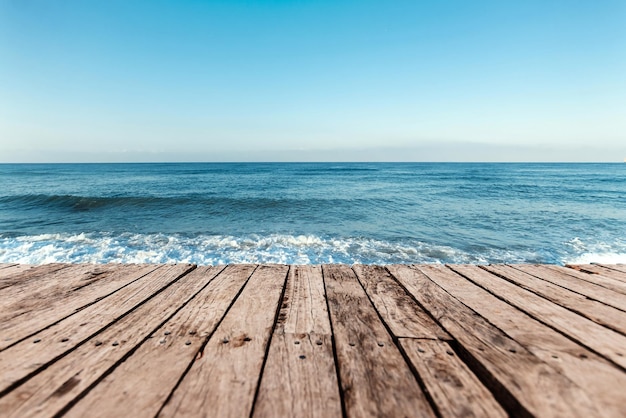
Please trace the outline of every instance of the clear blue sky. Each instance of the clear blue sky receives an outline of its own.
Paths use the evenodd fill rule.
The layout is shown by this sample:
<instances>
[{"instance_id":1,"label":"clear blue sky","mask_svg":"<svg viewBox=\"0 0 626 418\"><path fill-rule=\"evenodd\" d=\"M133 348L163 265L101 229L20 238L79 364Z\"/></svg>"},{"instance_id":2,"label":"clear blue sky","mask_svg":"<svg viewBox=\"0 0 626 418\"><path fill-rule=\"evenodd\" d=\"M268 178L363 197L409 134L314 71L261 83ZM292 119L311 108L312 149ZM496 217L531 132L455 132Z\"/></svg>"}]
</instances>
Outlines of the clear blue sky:
<instances>
[{"instance_id":1,"label":"clear blue sky","mask_svg":"<svg viewBox=\"0 0 626 418\"><path fill-rule=\"evenodd\" d=\"M299 160L347 159L384 160L586 160L619 161L626 157L626 0L459 1L146 1L0 0L0 161Z\"/></svg>"}]
</instances>

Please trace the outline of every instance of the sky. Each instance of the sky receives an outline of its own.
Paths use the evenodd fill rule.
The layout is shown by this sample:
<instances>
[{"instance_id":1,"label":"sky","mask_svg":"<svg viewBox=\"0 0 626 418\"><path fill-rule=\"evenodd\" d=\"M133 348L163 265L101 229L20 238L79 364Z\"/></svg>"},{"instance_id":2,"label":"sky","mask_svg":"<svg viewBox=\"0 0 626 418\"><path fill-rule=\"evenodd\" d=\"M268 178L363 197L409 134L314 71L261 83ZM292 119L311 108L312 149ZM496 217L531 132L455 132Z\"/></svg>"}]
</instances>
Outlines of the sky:
<instances>
[{"instance_id":1,"label":"sky","mask_svg":"<svg viewBox=\"0 0 626 418\"><path fill-rule=\"evenodd\" d=\"M623 161L626 157L626 0L431 1L305 0L239 1L0 0L0 162L186 161Z\"/></svg>"}]
</instances>

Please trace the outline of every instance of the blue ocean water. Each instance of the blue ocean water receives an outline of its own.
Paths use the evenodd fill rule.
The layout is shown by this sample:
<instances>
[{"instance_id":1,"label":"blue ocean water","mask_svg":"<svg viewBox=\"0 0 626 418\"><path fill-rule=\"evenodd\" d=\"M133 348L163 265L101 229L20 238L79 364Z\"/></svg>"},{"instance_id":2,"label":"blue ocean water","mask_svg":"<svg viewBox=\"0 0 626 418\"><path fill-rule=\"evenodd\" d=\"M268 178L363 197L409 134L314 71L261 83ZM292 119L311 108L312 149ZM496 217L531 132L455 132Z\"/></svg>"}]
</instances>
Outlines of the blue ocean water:
<instances>
[{"instance_id":1,"label":"blue ocean water","mask_svg":"<svg viewBox=\"0 0 626 418\"><path fill-rule=\"evenodd\" d=\"M341 163L171 163L159 164L0 164L0 262L40 263L59 262L185 262L209 264L249 262L280 263L510 263L626 262L626 164Z\"/></svg>"}]
</instances>

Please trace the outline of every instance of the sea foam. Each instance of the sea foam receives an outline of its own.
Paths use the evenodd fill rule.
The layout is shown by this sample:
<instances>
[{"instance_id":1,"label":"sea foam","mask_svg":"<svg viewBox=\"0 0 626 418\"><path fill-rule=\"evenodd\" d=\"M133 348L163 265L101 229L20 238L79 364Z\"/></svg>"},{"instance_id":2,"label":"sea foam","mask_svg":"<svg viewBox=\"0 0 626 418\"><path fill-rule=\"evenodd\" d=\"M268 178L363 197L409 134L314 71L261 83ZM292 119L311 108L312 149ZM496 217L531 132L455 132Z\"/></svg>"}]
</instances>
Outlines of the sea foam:
<instances>
[{"instance_id":1,"label":"sea foam","mask_svg":"<svg viewBox=\"0 0 626 418\"><path fill-rule=\"evenodd\" d=\"M13 263L40 264L59 262L74 263L192 263L200 265L210 265L234 263L264 263L309 264L336 263L360 264L427 263L465 263L476 264L499 263L586 263L590 262L621 263L626 262L626 252L615 252L615 247L578 245L578 251L565 254L544 254L531 250L509 250L493 248L466 250L414 240L404 240L393 242L363 237L326 237L314 235L294 235L282 234L234 236L226 235L137 234L81 233L77 234L46 234L12 237L0 237L0 263ZM588 252L589 247L595 248L595 252Z\"/></svg>"}]
</instances>

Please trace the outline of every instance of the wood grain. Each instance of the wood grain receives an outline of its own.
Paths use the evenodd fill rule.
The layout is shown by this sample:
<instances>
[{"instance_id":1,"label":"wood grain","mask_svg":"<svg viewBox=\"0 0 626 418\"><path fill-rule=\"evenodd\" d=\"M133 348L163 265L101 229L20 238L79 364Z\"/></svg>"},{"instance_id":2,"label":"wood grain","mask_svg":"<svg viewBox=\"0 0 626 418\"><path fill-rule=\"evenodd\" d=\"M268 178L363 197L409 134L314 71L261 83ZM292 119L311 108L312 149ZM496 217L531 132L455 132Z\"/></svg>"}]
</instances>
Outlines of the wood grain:
<instances>
[{"instance_id":1,"label":"wood grain","mask_svg":"<svg viewBox=\"0 0 626 418\"><path fill-rule=\"evenodd\" d=\"M106 281L119 270L119 266L107 265L76 265L49 273L35 282L29 281L33 289L23 289L20 284L7 289L2 298L6 303L0 313L0 322L6 323L14 318L22 322L30 313L38 314L42 306L42 301L45 300L47 305L53 304L57 305L71 303L71 299L82 299L80 290L100 280ZM157 267L149 267L149 268L130 265L124 268L124 276L131 276L141 270L143 275Z\"/></svg>"},{"instance_id":2,"label":"wood grain","mask_svg":"<svg viewBox=\"0 0 626 418\"><path fill-rule=\"evenodd\" d=\"M19 341L45 329L87 307L150 273L156 270L158 266L144 266L136 270L131 267L128 271L124 268L119 268L109 275L106 280L100 280L61 297L49 299L45 297L34 298L19 309L14 306L14 308L19 310L20 314L16 316L11 316L13 312L9 311L7 317L0 324L0 352Z\"/></svg>"},{"instance_id":3,"label":"wood grain","mask_svg":"<svg viewBox=\"0 0 626 418\"><path fill-rule=\"evenodd\" d=\"M17 382L74 348L78 344L91 337L129 312L192 269L190 265L175 265L163 266L133 282L107 297L48 327L19 343L0 353L0 369L4 371L0 377L0 393Z\"/></svg>"},{"instance_id":4,"label":"wood grain","mask_svg":"<svg viewBox=\"0 0 626 418\"><path fill-rule=\"evenodd\" d=\"M557 272L575 277L584 281L589 282L616 292L622 294L626 295L626 282L614 277L612 273L622 273L594 265L587 265L586 267L579 269L557 266L535 265L519 265L521 269L541 276L550 275Z\"/></svg>"},{"instance_id":5,"label":"wood grain","mask_svg":"<svg viewBox=\"0 0 626 418\"><path fill-rule=\"evenodd\" d=\"M473 370L492 392L510 414L521 416L535 415L544 417L571 416L592 416L600 414L587 395L574 383L527 350L525 347L453 297L429 278L423 270L424 266L413 268L406 266L395 265L387 267L399 281L435 318L462 348Z\"/></svg>"},{"instance_id":6,"label":"wood grain","mask_svg":"<svg viewBox=\"0 0 626 418\"><path fill-rule=\"evenodd\" d=\"M207 285L213 277L221 271L223 267L203 267L189 273L157 295L149 300L102 332L92 337L62 358L21 385L0 400L0 409L9 417L37 417L53 416L59 413L106 374L115 368L121 360L139 346L166 321ZM119 399L111 395L109 404L94 404L89 410L81 412L82 416L110 416L116 412L115 406L120 407ZM149 373L143 374L140 368L127 372L124 382L137 378L133 383L139 388L145 388L146 382L156 382L158 378L152 379ZM108 384L102 383L92 391L99 394ZM130 390L133 395L133 407L138 403L137 391ZM125 364L135 361L136 357L130 357ZM172 388L177 380L178 376L171 382ZM127 389L122 384L117 389ZM129 411L129 407L125 405L124 410Z\"/></svg>"},{"instance_id":7,"label":"wood grain","mask_svg":"<svg viewBox=\"0 0 626 418\"><path fill-rule=\"evenodd\" d=\"M323 265L323 271L331 320L335 341L338 366L346 413L350 417L381 416L402 416L411 411L412 416L434 417L434 413L414 376L410 371L402 355L385 328L350 267L342 265Z\"/></svg>"},{"instance_id":8,"label":"wood grain","mask_svg":"<svg viewBox=\"0 0 626 418\"><path fill-rule=\"evenodd\" d=\"M353 268L361 284L381 317L396 338L402 337L449 340L451 337L437 325L427 313L423 311L398 283L394 280L386 269L380 266L356 265Z\"/></svg>"},{"instance_id":9,"label":"wood grain","mask_svg":"<svg viewBox=\"0 0 626 418\"><path fill-rule=\"evenodd\" d=\"M597 264L605 268L610 270L622 272L622 273L626 273L626 264L610 264L612 265L606 264ZM622 277L621 274L620 277ZM626 281L626 280L622 280L625 281Z\"/></svg>"},{"instance_id":10,"label":"wood grain","mask_svg":"<svg viewBox=\"0 0 626 418\"><path fill-rule=\"evenodd\" d=\"M267 360L262 377L253 416L258 417L340 417L342 413L339 389L333 354L330 323L326 302L322 272L320 266L291 266L277 324L274 330Z\"/></svg>"},{"instance_id":11,"label":"wood grain","mask_svg":"<svg viewBox=\"0 0 626 418\"><path fill-rule=\"evenodd\" d=\"M491 323L513 338L535 355L582 388L602 412L602 415L618 417L622 415L625 396L623 388L626 383L626 375L611 363L579 345L562 334L550 328L462 277L448 272L443 268L441 272L431 271L429 277L458 300L485 318ZM474 279L478 276L490 276L492 275L476 266L448 266L453 270L462 272L464 276Z\"/></svg>"},{"instance_id":12,"label":"wood grain","mask_svg":"<svg viewBox=\"0 0 626 418\"><path fill-rule=\"evenodd\" d=\"M626 299L622 294L593 283L587 280L587 277L583 278L573 269L562 268L558 266L542 266L541 269L546 270L550 270L552 274L542 274L540 278L603 303L626 312Z\"/></svg>"},{"instance_id":13,"label":"wood grain","mask_svg":"<svg viewBox=\"0 0 626 418\"><path fill-rule=\"evenodd\" d=\"M201 349L255 268L255 265L236 265L227 267L172 317L151 333L150 337L127 359L68 411L67 416L71 417L94 416L155 416L167 399L189 366L197 356L202 356ZM199 273L193 272L188 275L194 277L206 275L201 267Z\"/></svg>"},{"instance_id":14,"label":"wood grain","mask_svg":"<svg viewBox=\"0 0 626 418\"><path fill-rule=\"evenodd\" d=\"M264 266L259 267L250 278L244 289L222 321L200 355L196 358L191 367L162 410L160 416L241 417L250 415L257 386L266 354L267 345L271 335L278 307L289 267L280 265Z\"/></svg>"},{"instance_id":15,"label":"wood grain","mask_svg":"<svg viewBox=\"0 0 626 418\"><path fill-rule=\"evenodd\" d=\"M460 273L473 273L466 276L470 280L503 300L510 305L516 307L535 319L555 329L593 351L626 369L626 337L610 329L604 327L561 306L516 285L493 274L485 274L477 268L470 266L459 266L453 268ZM504 277L517 275L518 271L507 266L483 266L484 270L496 273Z\"/></svg>"},{"instance_id":16,"label":"wood grain","mask_svg":"<svg viewBox=\"0 0 626 418\"><path fill-rule=\"evenodd\" d=\"M471 371L458 357L447 342L427 339L400 338L399 343L423 381L424 385L437 406L439 412L442 417L507 417L507 414L491 394Z\"/></svg>"},{"instance_id":17,"label":"wood grain","mask_svg":"<svg viewBox=\"0 0 626 418\"><path fill-rule=\"evenodd\" d=\"M4 295L7 291L5 289L15 285L21 285L24 291L28 291L26 286L36 283L40 280L45 280L46 275L52 272L71 267L67 264L56 264L34 265L25 265L19 264L14 266L0 270L0 295Z\"/></svg>"},{"instance_id":18,"label":"wood grain","mask_svg":"<svg viewBox=\"0 0 626 418\"><path fill-rule=\"evenodd\" d=\"M606 327L626 335L626 312L622 311L559 286L539 278L543 274L552 274L552 271L543 271L540 266L526 265L511 265L509 269L505 269L506 275L506 279L520 287L533 292L538 295ZM496 274L500 274L497 265L483 268ZM457 266L451 266L455 271Z\"/></svg>"}]
</instances>

